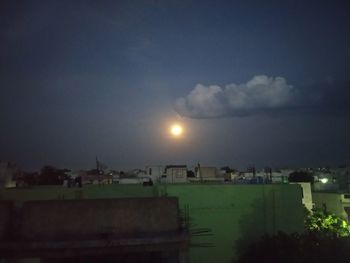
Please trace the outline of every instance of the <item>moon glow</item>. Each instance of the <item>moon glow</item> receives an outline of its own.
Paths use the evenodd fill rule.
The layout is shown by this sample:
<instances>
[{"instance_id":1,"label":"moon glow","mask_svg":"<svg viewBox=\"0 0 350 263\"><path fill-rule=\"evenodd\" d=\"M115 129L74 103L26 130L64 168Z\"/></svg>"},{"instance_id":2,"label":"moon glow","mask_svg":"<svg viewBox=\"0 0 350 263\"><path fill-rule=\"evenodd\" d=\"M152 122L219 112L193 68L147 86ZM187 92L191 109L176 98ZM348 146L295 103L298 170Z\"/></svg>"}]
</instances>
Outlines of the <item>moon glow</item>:
<instances>
[{"instance_id":1,"label":"moon glow","mask_svg":"<svg viewBox=\"0 0 350 263\"><path fill-rule=\"evenodd\" d=\"M181 127L179 124L173 124L170 129L171 136L172 134L174 137L178 137L182 135L183 131L182 125Z\"/></svg>"}]
</instances>

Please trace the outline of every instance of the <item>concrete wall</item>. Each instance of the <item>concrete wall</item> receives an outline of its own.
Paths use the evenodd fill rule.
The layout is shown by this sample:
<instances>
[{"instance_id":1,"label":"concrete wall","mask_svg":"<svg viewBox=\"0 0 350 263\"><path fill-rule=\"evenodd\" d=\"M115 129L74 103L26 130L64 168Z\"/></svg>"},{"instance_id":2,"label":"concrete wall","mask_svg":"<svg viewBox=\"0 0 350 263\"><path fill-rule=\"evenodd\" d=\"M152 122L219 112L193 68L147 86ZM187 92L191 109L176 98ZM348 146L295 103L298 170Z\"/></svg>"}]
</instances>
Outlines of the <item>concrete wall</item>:
<instances>
[{"instance_id":1,"label":"concrete wall","mask_svg":"<svg viewBox=\"0 0 350 263\"><path fill-rule=\"evenodd\" d=\"M343 194L341 193L331 193L313 192L312 195L313 197L313 201L315 205L315 208L320 209L324 209L325 207L327 211L341 217L342 218L346 220L348 220L348 216L344 208L344 207L348 207L350 206L350 202L344 202Z\"/></svg>"},{"instance_id":2,"label":"concrete wall","mask_svg":"<svg viewBox=\"0 0 350 263\"><path fill-rule=\"evenodd\" d=\"M0 189L0 200L30 201L31 200L54 200L63 199L67 200L72 199L99 199L125 197L153 197L158 196L158 191L157 187L145 187L141 185L121 185L115 184L113 185L85 185L81 188L69 188L61 186L35 186L30 188L4 189Z\"/></svg>"},{"instance_id":3,"label":"concrete wall","mask_svg":"<svg viewBox=\"0 0 350 263\"><path fill-rule=\"evenodd\" d=\"M333 183L332 180L327 178L329 181L327 183L323 183L319 181L318 182L314 182L313 187L313 191L316 192L338 192L340 188L338 183Z\"/></svg>"},{"instance_id":4,"label":"concrete wall","mask_svg":"<svg viewBox=\"0 0 350 263\"><path fill-rule=\"evenodd\" d=\"M314 206L312 198L311 183L307 182L297 182L293 183L289 183L292 184L297 184L301 186L301 189L303 193L302 196L303 196L302 201L303 205L311 212Z\"/></svg>"},{"instance_id":5,"label":"concrete wall","mask_svg":"<svg viewBox=\"0 0 350 263\"><path fill-rule=\"evenodd\" d=\"M0 201L0 241L5 239L8 236L11 222L12 206L12 202L8 201Z\"/></svg>"},{"instance_id":6,"label":"concrete wall","mask_svg":"<svg viewBox=\"0 0 350 263\"><path fill-rule=\"evenodd\" d=\"M122 199L89 200L67 200L63 201L57 200L24 202L22 209L22 216L25 220L22 221L21 235L24 240L51 240L86 239L101 238L101 235L112 234L122 237L156 233L177 231L179 229L178 212L178 204L176 198L120 198Z\"/></svg>"}]
</instances>

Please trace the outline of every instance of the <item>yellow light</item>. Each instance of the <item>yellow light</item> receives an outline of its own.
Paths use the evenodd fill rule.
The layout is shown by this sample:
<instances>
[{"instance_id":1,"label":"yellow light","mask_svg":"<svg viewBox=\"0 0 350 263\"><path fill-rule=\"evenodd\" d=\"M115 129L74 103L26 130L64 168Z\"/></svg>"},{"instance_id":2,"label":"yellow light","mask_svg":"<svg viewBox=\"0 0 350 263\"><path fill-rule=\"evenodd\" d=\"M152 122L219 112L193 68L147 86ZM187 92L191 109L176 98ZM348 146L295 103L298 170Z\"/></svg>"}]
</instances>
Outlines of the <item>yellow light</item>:
<instances>
[{"instance_id":1,"label":"yellow light","mask_svg":"<svg viewBox=\"0 0 350 263\"><path fill-rule=\"evenodd\" d=\"M183 133L183 129L180 125L176 124L175 124L171 126L170 132L173 136L178 137Z\"/></svg>"}]
</instances>

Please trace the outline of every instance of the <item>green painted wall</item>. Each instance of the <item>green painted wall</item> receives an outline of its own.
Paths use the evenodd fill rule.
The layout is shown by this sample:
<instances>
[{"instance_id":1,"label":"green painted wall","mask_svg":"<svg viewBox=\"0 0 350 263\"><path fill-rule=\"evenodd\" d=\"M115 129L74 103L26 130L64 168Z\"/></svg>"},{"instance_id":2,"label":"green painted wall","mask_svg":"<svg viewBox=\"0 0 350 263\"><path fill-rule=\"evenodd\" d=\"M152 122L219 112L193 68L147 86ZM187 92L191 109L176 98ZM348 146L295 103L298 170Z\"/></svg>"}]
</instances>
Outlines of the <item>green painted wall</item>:
<instances>
[{"instance_id":1,"label":"green painted wall","mask_svg":"<svg viewBox=\"0 0 350 263\"><path fill-rule=\"evenodd\" d=\"M191 258L193 263L206 262L225 263L230 262L236 253L236 250L253 240L258 238L265 233L273 233L279 231L290 232L299 232L303 230L303 210L300 185L277 184L269 185L194 184L169 184L150 187L144 187L140 185L87 185L80 189L76 188L51 187L37 187L29 189L4 189L0 191L0 199L23 200L58 199L93 198L159 196L165 195L178 197L180 209L188 210L192 229L207 228L211 230L211 236L201 236L192 238Z\"/></svg>"},{"instance_id":2,"label":"green painted wall","mask_svg":"<svg viewBox=\"0 0 350 263\"><path fill-rule=\"evenodd\" d=\"M180 205L181 206L189 205L189 215L196 227L209 228L212 230L212 236L193 238L193 243L208 243L214 246L210 248L195 248L191 249L192 262L230 262L236 250L253 240L257 239L265 233L272 233L282 230L289 233L303 231L303 208L301 202L301 195L300 186L292 185L182 185L181 187L174 185L167 185L167 191L170 196L178 196Z\"/></svg>"}]
</instances>

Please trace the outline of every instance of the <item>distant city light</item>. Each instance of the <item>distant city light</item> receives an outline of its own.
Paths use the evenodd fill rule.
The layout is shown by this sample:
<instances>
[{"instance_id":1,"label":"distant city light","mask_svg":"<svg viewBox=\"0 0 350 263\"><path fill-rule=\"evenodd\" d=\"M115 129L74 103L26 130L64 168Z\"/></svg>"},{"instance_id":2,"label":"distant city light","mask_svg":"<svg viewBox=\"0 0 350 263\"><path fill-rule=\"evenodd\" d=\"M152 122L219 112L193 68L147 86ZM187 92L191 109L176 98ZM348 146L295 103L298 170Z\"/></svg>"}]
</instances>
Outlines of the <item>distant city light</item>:
<instances>
[{"instance_id":1,"label":"distant city light","mask_svg":"<svg viewBox=\"0 0 350 263\"><path fill-rule=\"evenodd\" d=\"M326 183L328 182L328 178L321 178L320 181L325 184Z\"/></svg>"}]
</instances>

